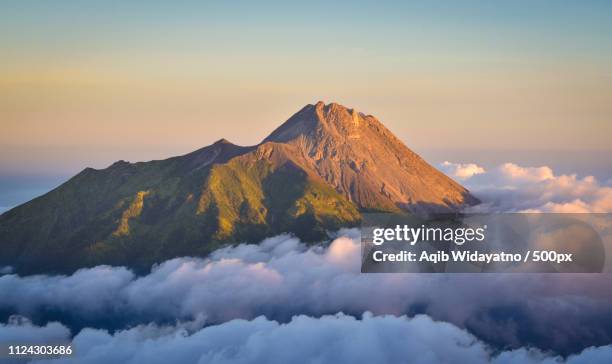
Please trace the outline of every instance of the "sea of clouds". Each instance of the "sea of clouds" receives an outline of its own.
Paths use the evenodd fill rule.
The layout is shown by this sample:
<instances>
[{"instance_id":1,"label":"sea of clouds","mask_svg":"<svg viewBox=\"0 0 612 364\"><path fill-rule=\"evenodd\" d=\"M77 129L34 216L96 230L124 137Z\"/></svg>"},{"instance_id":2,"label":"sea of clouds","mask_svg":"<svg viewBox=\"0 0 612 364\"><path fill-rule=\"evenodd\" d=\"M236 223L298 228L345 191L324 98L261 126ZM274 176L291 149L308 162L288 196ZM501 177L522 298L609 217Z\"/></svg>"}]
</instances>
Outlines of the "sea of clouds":
<instances>
[{"instance_id":1,"label":"sea of clouds","mask_svg":"<svg viewBox=\"0 0 612 364\"><path fill-rule=\"evenodd\" d=\"M0 279L0 312L6 324L0 324L0 342L67 341L72 335L80 363L124 362L141 363L169 362L204 363L247 362L275 363L298 362L401 362L409 358L416 363L558 363L557 354L570 355L564 359L569 363L612 363L612 277L605 275L530 275L360 274L360 242L357 230L342 230L321 246L308 247L292 236L283 235L267 239L259 244L246 244L220 249L207 258L176 258L155 266L149 275L137 276L127 268L103 266L80 270L69 276L17 276L6 269ZM490 171L476 165L444 163L440 168L461 181L492 211L571 211L611 212L612 189L591 177L555 176L549 168L527 168L506 164Z\"/></svg>"},{"instance_id":2,"label":"sea of clouds","mask_svg":"<svg viewBox=\"0 0 612 364\"><path fill-rule=\"evenodd\" d=\"M253 320L233 320L223 324L196 329L180 324L173 326L143 325L111 333L98 329L84 329L71 339L68 329L60 324L54 323L43 326L35 326L23 319L19 324L0 325L0 341L4 337L61 343L71 340L76 356L36 361L42 363L84 363L88 364L125 363L265 363L269 364L300 363L417 363L525 364L577 364L608 363L612 358L612 346L592 347L564 359L536 349L495 350L466 331L448 323L434 321L426 315L418 315L412 318L404 316L375 316L365 312L360 318L340 314L323 316L318 318L301 315L293 317L288 323L280 323L261 316Z\"/></svg>"}]
</instances>

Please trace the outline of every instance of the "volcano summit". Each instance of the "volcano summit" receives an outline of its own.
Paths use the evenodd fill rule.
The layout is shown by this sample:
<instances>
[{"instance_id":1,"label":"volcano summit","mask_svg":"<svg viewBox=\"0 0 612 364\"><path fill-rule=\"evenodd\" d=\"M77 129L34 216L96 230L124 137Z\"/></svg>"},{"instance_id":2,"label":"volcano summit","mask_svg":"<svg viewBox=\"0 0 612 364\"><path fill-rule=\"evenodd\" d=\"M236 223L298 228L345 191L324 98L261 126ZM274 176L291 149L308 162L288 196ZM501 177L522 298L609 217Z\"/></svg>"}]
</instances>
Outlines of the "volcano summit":
<instances>
[{"instance_id":1,"label":"volcano summit","mask_svg":"<svg viewBox=\"0 0 612 364\"><path fill-rule=\"evenodd\" d=\"M290 231L306 241L321 239L327 231L358 224L362 212L375 211L422 213L455 211L463 206L478 202L466 189L434 168L407 147L374 117L334 103L306 105L256 146L244 147L235 145L223 139L189 154L158 161L131 163L120 161L103 170L87 168L57 188L44 195L0 215L0 265L12 265L18 273L69 272L82 267L102 264L125 265L140 271L147 271L153 263L179 256L206 254L222 245L246 241L256 241L266 236Z\"/></svg>"}]
</instances>

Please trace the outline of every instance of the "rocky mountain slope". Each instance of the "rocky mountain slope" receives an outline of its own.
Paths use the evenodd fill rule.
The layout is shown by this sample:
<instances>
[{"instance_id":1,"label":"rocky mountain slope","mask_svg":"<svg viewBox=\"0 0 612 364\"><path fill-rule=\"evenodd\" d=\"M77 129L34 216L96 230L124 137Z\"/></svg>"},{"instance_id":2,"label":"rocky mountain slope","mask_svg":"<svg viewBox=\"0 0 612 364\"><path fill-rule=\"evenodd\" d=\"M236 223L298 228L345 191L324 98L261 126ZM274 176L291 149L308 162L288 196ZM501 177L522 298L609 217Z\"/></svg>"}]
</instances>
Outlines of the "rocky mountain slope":
<instances>
[{"instance_id":1,"label":"rocky mountain slope","mask_svg":"<svg viewBox=\"0 0 612 364\"><path fill-rule=\"evenodd\" d=\"M308 241L322 239L326 231L358 224L362 212L370 211L404 211L410 213L424 213L456 210L463 205L478 202L467 190L431 166L409 149L375 118L334 103L327 105L321 102L304 107L257 146L241 147L224 140L186 155L158 161L131 163L120 161L103 170L87 168L53 191L0 215L0 265L10 265L23 273L46 272L69 272L82 267L101 264L126 265L145 272L153 263L184 255L204 255L224 244L256 240L283 232L291 232Z\"/></svg>"}]
</instances>

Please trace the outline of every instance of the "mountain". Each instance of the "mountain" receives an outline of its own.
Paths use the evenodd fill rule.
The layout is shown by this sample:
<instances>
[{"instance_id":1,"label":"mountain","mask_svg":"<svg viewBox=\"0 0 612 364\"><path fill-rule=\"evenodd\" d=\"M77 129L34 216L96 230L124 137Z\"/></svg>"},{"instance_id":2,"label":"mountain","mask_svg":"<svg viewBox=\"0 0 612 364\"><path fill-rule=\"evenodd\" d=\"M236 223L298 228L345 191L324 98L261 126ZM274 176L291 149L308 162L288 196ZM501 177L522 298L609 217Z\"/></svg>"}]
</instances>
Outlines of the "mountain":
<instances>
[{"instance_id":1,"label":"mountain","mask_svg":"<svg viewBox=\"0 0 612 364\"><path fill-rule=\"evenodd\" d=\"M307 241L321 239L328 230L357 225L363 212L382 211L421 213L454 211L464 205L478 203L467 190L431 166L408 148L375 118L334 103L320 103L304 107L257 145L248 147L237 146L223 139L187 155L156 161L133 163L120 161L103 170L87 168L57 188L44 195L0 215L0 265L10 265L23 273L52 272L71 272L78 268L100 264L125 265L145 272L153 263L184 255L204 255L223 245L245 241L252 241L283 232L290 232Z\"/></svg>"}]
</instances>

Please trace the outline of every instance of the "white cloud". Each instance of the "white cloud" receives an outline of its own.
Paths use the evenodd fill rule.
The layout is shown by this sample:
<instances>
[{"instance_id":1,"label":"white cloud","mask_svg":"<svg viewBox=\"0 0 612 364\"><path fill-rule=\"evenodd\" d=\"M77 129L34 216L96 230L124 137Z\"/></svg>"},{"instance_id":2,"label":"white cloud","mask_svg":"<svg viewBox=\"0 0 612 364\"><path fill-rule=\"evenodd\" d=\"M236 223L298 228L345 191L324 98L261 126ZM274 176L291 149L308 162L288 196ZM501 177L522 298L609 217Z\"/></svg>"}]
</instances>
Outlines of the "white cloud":
<instances>
[{"instance_id":1,"label":"white cloud","mask_svg":"<svg viewBox=\"0 0 612 364\"><path fill-rule=\"evenodd\" d=\"M20 316L11 316L6 324L0 324L0 343L5 344L11 344L15 345L19 343L41 344L53 342L62 343L70 339L70 330L59 323L55 322L49 323L44 326L36 326L32 324L30 320Z\"/></svg>"},{"instance_id":2,"label":"white cloud","mask_svg":"<svg viewBox=\"0 0 612 364\"><path fill-rule=\"evenodd\" d=\"M498 171L500 175L506 177L510 181L522 183L539 182L555 179L552 169L546 166L542 167L522 167L512 163L505 163L498 167Z\"/></svg>"},{"instance_id":3,"label":"white cloud","mask_svg":"<svg viewBox=\"0 0 612 364\"><path fill-rule=\"evenodd\" d=\"M40 345L51 344L62 345L70 342L71 334L69 329L61 324L56 322L52 322L42 326L33 325L28 319L18 316L11 316L6 324L0 323L0 362L8 364L16 363L14 364L24 363L23 359L9 359L8 354L8 345Z\"/></svg>"},{"instance_id":4,"label":"white cloud","mask_svg":"<svg viewBox=\"0 0 612 364\"><path fill-rule=\"evenodd\" d=\"M234 320L222 324L200 328L190 331L180 324L175 326L142 325L110 334L105 330L83 329L72 340L75 356L39 362L92 364L103 363L252 363L361 363L406 362L409 357L412 363L437 363L510 364L521 363L558 364L603 363L612 361L612 346L605 346L589 348L564 360L535 349L524 349L497 352L468 332L448 323L433 321L429 316L421 315L411 318L404 316L374 316L366 312L360 319L342 314L328 315L317 318L302 315L296 316L284 324L261 317L250 321ZM0 332L10 335L17 332L27 332L27 336L18 336L22 339L46 337L51 342L64 342L70 338L66 328L56 323L41 327L34 326L27 322L12 322L6 325L0 325Z\"/></svg>"},{"instance_id":5,"label":"white cloud","mask_svg":"<svg viewBox=\"0 0 612 364\"><path fill-rule=\"evenodd\" d=\"M460 163L452 163L448 161L444 161L440 166L441 170L448 175L459 180L465 180L475 175L485 173L485 169L473 163L462 164Z\"/></svg>"},{"instance_id":6,"label":"white cloud","mask_svg":"<svg viewBox=\"0 0 612 364\"><path fill-rule=\"evenodd\" d=\"M555 175L551 167L524 167L511 163L506 163L488 171L473 164L460 164L444 162L442 167L452 175L466 166L474 166L470 169L481 169L483 173L471 174L467 173L461 182L484 203L471 210L476 211L517 212L602 213L612 212L612 187L607 183L602 185L594 176L588 176L581 178L574 174L570 175Z\"/></svg>"}]
</instances>

